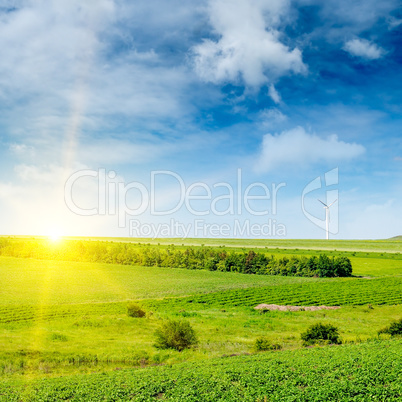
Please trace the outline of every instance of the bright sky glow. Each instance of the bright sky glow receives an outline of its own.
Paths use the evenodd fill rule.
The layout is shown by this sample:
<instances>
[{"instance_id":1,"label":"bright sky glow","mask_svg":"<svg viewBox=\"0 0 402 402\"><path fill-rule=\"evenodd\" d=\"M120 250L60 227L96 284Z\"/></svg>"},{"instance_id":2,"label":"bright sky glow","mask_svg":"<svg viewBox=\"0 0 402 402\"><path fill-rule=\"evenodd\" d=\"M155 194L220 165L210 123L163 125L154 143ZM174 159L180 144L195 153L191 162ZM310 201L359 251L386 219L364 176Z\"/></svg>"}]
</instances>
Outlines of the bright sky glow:
<instances>
[{"instance_id":1,"label":"bright sky glow","mask_svg":"<svg viewBox=\"0 0 402 402\"><path fill-rule=\"evenodd\" d=\"M129 236L129 225L119 227L111 194L112 186L99 190L99 177L90 177L76 182L73 199L84 210L98 209L95 215L79 216L66 206L64 192L66 180L78 170L105 170L108 185L139 183L150 190L152 171L173 171L189 186L201 181L215 191L214 185L225 182L238 192L238 169L242 171L242 194L251 183L286 184L278 193L276 214L263 217L253 216L245 209L239 214L236 205L233 215L203 214L204 222L233 225L235 220L283 224L288 238L325 238L325 230L315 225L302 210L302 193L309 182L338 167L340 181L330 189L339 191L338 211L331 211L331 219L339 221L338 228L331 238L386 238L402 234L402 23L401 1L291 0L135 0L62 1L58 0L0 0L0 168L0 234L48 235L48 226L61 221L62 235ZM148 207L141 215L125 217L147 224L193 223L197 218L184 205L170 216L155 216ZM159 182L156 200L160 208L173 208L179 187L172 177ZM308 194L304 205L310 214L322 220L326 218L318 200L328 196L323 187ZM142 203L138 188L127 193L127 202L132 211ZM192 206L202 212L206 207L206 201L192 201ZM214 200L225 191L222 186L212 196ZM199 187L192 194L207 194Z\"/></svg>"},{"instance_id":2,"label":"bright sky glow","mask_svg":"<svg viewBox=\"0 0 402 402\"><path fill-rule=\"evenodd\" d=\"M61 241L62 239L62 234L61 230L56 229L52 229L54 230L49 231L47 237L48 235L49 240L53 243L57 243Z\"/></svg>"}]
</instances>

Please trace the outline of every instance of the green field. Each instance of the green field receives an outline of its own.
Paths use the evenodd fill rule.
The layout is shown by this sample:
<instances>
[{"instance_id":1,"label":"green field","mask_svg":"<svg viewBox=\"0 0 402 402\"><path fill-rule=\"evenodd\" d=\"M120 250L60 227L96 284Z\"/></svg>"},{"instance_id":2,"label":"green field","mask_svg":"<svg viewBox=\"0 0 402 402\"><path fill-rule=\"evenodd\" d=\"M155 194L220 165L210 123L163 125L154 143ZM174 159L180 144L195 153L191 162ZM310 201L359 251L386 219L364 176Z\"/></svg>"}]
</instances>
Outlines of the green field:
<instances>
[{"instance_id":1,"label":"green field","mask_svg":"<svg viewBox=\"0 0 402 402\"><path fill-rule=\"evenodd\" d=\"M203 293L216 292L230 289L303 282L318 280L313 278L307 278L254 275L244 275L235 273L213 272L201 270L172 269L168 268L132 266L96 263L89 263L54 261L0 257L0 281L2 285L2 290L0 294L0 305L74 304L79 303L91 303L180 296Z\"/></svg>"},{"instance_id":2,"label":"green field","mask_svg":"<svg viewBox=\"0 0 402 402\"><path fill-rule=\"evenodd\" d=\"M387 241L383 247L368 248L371 242L345 242L343 252L338 244L328 255L348 255L352 260L354 278L310 278L279 276L251 275L237 273L82 262L39 260L24 258L0 257L0 279L2 286L0 294L0 401L63 400L192 400L280 400L321 400L325 397L335 400L348 400L347 396L356 396L355 400L396 400L402 398L400 340L377 335L377 331L402 316L402 257L393 241ZM173 350L161 350L154 347L154 332L163 320L169 318L189 320L200 340L198 347L180 352ZM343 346L306 349L301 346L300 333L316 322L330 323L338 327L343 342ZM275 255L315 255L322 242L306 241L283 241L280 247L267 250ZM262 314L253 308L260 303L307 306L318 305L341 306L335 310L301 311L273 311ZM282 346L282 351L255 353L253 341L261 335ZM127 317L127 303L134 299L148 314L143 318ZM249 241L234 240L230 246L225 238L221 243L239 250L247 247ZM259 247L258 241L252 241L252 247Z\"/></svg>"}]
</instances>

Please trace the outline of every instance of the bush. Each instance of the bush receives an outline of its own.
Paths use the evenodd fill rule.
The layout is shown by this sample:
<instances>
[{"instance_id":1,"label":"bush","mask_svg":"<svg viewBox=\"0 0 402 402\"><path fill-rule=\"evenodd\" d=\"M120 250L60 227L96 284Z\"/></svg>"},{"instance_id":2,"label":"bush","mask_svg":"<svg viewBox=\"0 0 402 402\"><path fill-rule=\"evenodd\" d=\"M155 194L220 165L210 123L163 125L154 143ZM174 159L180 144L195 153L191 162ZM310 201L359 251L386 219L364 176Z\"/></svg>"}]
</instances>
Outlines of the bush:
<instances>
[{"instance_id":1,"label":"bush","mask_svg":"<svg viewBox=\"0 0 402 402\"><path fill-rule=\"evenodd\" d=\"M272 344L271 341L264 337L261 337L256 339L254 345L254 349L257 351L279 350L282 348L281 345L277 344Z\"/></svg>"},{"instance_id":2,"label":"bush","mask_svg":"<svg viewBox=\"0 0 402 402\"><path fill-rule=\"evenodd\" d=\"M129 303L127 307L127 315L131 317L138 317L140 318L145 316L145 311L143 311L141 307L133 303Z\"/></svg>"},{"instance_id":3,"label":"bush","mask_svg":"<svg viewBox=\"0 0 402 402\"><path fill-rule=\"evenodd\" d=\"M192 346L197 345L198 341L195 332L188 321L182 321L168 320L163 322L160 328L156 330L155 334L156 340L154 346L160 349L167 349L171 348L176 350L181 351Z\"/></svg>"},{"instance_id":4,"label":"bush","mask_svg":"<svg viewBox=\"0 0 402 402\"><path fill-rule=\"evenodd\" d=\"M325 324L319 323L308 327L307 331L301 334L301 338L303 341L303 346L307 346L317 344L341 344L341 341L339 337L339 333L337 327L330 324Z\"/></svg>"},{"instance_id":5,"label":"bush","mask_svg":"<svg viewBox=\"0 0 402 402\"><path fill-rule=\"evenodd\" d=\"M388 334L392 336L402 335L402 318L398 320L391 323L389 327L384 328L379 331L378 330L378 334L384 333Z\"/></svg>"}]
</instances>

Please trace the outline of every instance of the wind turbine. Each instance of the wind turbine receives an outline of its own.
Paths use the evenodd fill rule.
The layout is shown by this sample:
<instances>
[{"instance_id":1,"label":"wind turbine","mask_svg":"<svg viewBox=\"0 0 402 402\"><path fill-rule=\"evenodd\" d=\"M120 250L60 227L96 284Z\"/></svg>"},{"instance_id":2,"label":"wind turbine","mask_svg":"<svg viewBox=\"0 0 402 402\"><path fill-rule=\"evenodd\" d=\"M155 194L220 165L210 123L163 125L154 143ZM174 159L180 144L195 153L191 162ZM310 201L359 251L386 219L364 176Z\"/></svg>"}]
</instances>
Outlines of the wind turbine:
<instances>
[{"instance_id":1,"label":"wind turbine","mask_svg":"<svg viewBox=\"0 0 402 402\"><path fill-rule=\"evenodd\" d=\"M330 213L329 209L337 200L337 199L330 204L328 205L323 202L322 201L318 199L318 201L324 205L325 212L326 218L326 237L327 241L329 238L329 229Z\"/></svg>"}]
</instances>

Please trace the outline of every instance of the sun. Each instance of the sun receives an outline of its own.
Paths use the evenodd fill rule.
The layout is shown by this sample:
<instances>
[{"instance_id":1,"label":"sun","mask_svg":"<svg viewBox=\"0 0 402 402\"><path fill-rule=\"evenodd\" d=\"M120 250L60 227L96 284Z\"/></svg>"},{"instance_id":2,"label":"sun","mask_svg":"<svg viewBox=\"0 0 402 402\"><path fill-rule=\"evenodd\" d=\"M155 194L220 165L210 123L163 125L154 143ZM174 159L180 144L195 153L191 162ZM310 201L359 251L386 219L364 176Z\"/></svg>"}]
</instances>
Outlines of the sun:
<instances>
[{"instance_id":1,"label":"sun","mask_svg":"<svg viewBox=\"0 0 402 402\"><path fill-rule=\"evenodd\" d=\"M57 243L61 241L62 237L62 234L60 230L56 229L52 229L48 234L47 236L49 240L53 243Z\"/></svg>"}]
</instances>

